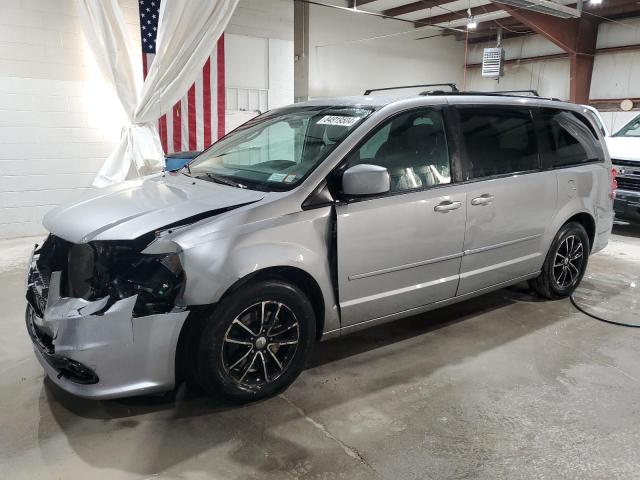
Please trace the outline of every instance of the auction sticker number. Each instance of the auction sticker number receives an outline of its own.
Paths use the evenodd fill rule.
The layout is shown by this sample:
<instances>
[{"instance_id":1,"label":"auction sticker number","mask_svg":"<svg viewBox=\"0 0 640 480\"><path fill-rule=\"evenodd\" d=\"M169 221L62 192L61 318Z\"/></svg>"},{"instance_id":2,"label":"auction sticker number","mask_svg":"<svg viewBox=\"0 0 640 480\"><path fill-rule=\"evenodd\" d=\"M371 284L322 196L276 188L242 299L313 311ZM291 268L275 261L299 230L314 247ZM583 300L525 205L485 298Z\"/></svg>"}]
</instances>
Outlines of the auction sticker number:
<instances>
[{"instance_id":1,"label":"auction sticker number","mask_svg":"<svg viewBox=\"0 0 640 480\"><path fill-rule=\"evenodd\" d=\"M326 115L316 123L319 125L332 125L350 127L357 123L359 119L358 117L345 116L331 115Z\"/></svg>"}]
</instances>

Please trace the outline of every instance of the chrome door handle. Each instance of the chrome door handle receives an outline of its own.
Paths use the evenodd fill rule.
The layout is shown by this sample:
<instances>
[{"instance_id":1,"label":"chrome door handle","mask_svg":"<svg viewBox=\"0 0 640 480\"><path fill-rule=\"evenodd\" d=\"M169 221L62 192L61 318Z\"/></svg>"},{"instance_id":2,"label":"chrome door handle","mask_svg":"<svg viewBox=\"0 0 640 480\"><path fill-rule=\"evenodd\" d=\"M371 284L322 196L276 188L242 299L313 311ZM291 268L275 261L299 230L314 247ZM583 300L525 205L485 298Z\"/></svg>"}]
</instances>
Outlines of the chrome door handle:
<instances>
[{"instance_id":1,"label":"chrome door handle","mask_svg":"<svg viewBox=\"0 0 640 480\"><path fill-rule=\"evenodd\" d=\"M461 202L459 201L444 201L434 207L434 211L439 212L446 213L453 210L459 209L461 206Z\"/></svg>"},{"instance_id":2,"label":"chrome door handle","mask_svg":"<svg viewBox=\"0 0 640 480\"><path fill-rule=\"evenodd\" d=\"M482 205L488 205L492 203L495 197L493 195L485 194L484 195L472 199L470 204L475 206Z\"/></svg>"}]
</instances>

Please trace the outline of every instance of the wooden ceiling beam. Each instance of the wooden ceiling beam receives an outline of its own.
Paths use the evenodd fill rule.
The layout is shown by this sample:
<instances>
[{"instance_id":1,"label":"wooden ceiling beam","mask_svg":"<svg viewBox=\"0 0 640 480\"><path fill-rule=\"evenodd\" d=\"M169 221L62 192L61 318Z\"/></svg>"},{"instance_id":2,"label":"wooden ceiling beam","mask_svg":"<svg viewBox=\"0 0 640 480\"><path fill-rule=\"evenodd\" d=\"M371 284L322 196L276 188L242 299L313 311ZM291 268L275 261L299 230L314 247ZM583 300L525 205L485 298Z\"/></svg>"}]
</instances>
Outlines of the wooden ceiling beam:
<instances>
[{"instance_id":1,"label":"wooden ceiling beam","mask_svg":"<svg viewBox=\"0 0 640 480\"><path fill-rule=\"evenodd\" d=\"M609 2L604 2L598 5L593 5L590 3L585 3L583 7L585 11L604 17L615 19L622 18L626 18L636 16L640 16L640 3L636 0L619 0L613 5Z\"/></svg>"},{"instance_id":2,"label":"wooden ceiling beam","mask_svg":"<svg viewBox=\"0 0 640 480\"><path fill-rule=\"evenodd\" d=\"M377 0L349 0L349 8L353 8L362 6L373 2Z\"/></svg>"},{"instance_id":3,"label":"wooden ceiling beam","mask_svg":"<svg viewBox=\"0 0 640 480\"><path fill-rule=\"evenodd\" d=\"M515 28L522 27L526 28L526 26L516 19L512 17L506 17L506 18L495 20L480 22L474 32L481 32L487 30L491 30L501 28Z\"/></svg>"},{"instance_id":4,"label":"wooden ceiling beam","mask_svg":"<svg viewBox=\"0 0 640 480\"><path fill-rule=\"evenodd\" d=\"M487 42L496 41L496 32L487 31L480 35L476 35L474 36L470 35L468 40L469 44L476 44L483 43ZM528 29L527 31L517 32L503 32L502 36L503 40L510 38L518 38L527 33L532 33ZM456 35L456 39L460 41L465 41L466 37L462 34L460 35Z\"/></svg>"},{"instance_id":5,"label":"wooden ceiling beam","mask_svg":"<svg viewBox=\"0 0 640 480\"><path fill-rule=\"evenodd\" d=\"M598 5L594 5L585 2L584 9L587 12L604 17L616 19L636 16L640 16L640 5L639 0L617 0L615 4L604 2ZM414 23L416 27L438 24L466 18L467 14L466 10L460 10L446 14L429 17L417 20ZM489 13L502 10L508 10L497 0L492 0L491 4L483 6L472 8L471 12L473 16ZM529 12L529 10L523 9L515 9L511 7L511 11L520 11ZM557 18L549 15L545 15L546 17ZM566 21L571 19L560 19ZM575 7L575 4L569 5Z\"/></svg>"},{"instance_id":6,"label":"wooden ceiling beam","mask_svg":"<svg viewBox=\"0 0 640 480\"><path fill-rule=\"evenodd\" d=\"M429 17L414 21L416 27L439 24L461 19L466 18L468 15L466 10L458 10L460 11L452 12L447 14ZM492 3L487 5L475 7L471 9L471 15L474 16L503 10L503 6Z\"/></svg>"},{"instance_id":7,"label":"wooden ceiling beam","mask_svg":"<svg viewBox=\"0 0 640 480\"><path fill-rule=\"evenodd\" d=\"M503 38L507 38L510 36L516 36L531 32L533 31L528 27L512 17L508 17L503 19L488 21L479 23L477 29L469 31L468 37L470 42L479 38L495 38L498 29L503 29ZM467 38L467 32L453 31L452 32L458 40L463 40Z\"/></svg>"},{"instance_id":8,"label":"wooden ceiling beam","mask_svg":"<svg viewBox=\"0 0 640 480\"><path fill-rule=\"evenodd\" d=\"M421 10L427 10L427 9L450 3L455 0L425 0L421 1L416 1L409 4L403 5L385 10L381 13L388 16L398 16L410 13Z\"/></svg>"}]
</instances>

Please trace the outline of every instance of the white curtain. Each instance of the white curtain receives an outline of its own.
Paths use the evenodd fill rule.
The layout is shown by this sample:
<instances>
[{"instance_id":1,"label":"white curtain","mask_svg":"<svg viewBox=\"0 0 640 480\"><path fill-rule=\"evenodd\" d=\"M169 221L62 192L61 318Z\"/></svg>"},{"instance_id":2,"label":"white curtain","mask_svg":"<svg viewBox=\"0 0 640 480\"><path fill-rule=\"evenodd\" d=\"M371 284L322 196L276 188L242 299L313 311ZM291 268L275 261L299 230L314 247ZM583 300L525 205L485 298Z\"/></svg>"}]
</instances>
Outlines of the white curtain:
<instances>
[{"instance_id":1,"label":"white curtain","mask_svg":"<svg viewBox=\"0 0 640 480\"><path fill-rule=\"evenodd\" d=\"M144 82L141 94L137 92L124 20L117 0L76 0L78 10L84 33L104 76L114 87L130 123L124 127L120 144L103 165L93 184L100 187L162 170L163 163L163 151L155 124L158 118L169 110L186 92L195 79L227 25L239 0L163 0L161 4L156 47L156 56Z\"/></svg>"}]
</instances>

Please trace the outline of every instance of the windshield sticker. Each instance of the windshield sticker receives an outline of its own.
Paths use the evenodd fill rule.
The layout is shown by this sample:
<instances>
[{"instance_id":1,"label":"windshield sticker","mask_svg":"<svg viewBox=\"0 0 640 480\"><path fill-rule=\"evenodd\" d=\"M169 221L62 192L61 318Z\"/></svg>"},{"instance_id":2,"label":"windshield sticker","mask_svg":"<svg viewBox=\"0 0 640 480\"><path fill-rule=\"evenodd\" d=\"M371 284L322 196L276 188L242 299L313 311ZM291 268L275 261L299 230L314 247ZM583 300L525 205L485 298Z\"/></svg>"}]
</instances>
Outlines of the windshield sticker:
<instances>
[{"instance_id":1,"label":"windshield sticker","mask_svg":"<svg viewBox=\"0 0 640 480\"><path fill-rule=\"evenodd\" d=\"M347 116L331 115L327 115L320 119L317 123L317 125L334 125L338 126L351 127L361 119L359 117Z\"/></svg>"},{"instance_id":2,"label":"windshield sticker","mask_svg":"<svg viewBox=\"0 0 640 480\"><path fill-rule=\"evenodd\" d=\"M296 174L289 174L283 179L284 183L292 183L296 180L297 176Z\"/></svg>"},{"instance_id":3,"label":"windshield sticker","mask_svg":"<svg viewBox=\"0 0 640 480\"><path fill-rule=\"evenodd\" d=\"M280 182L284 181L288 174L284 173L273 173L268 177L267 181L276 182Z\"/></svg>"}]
</instances>

